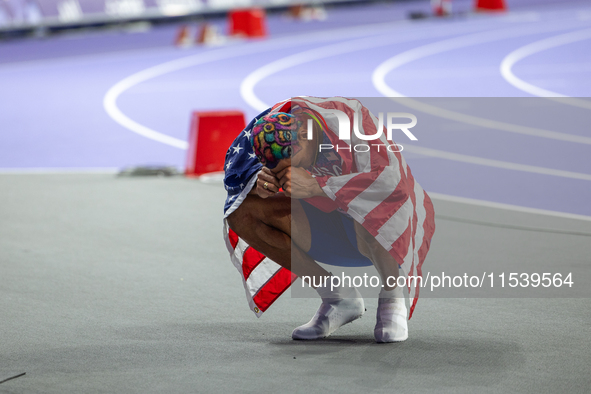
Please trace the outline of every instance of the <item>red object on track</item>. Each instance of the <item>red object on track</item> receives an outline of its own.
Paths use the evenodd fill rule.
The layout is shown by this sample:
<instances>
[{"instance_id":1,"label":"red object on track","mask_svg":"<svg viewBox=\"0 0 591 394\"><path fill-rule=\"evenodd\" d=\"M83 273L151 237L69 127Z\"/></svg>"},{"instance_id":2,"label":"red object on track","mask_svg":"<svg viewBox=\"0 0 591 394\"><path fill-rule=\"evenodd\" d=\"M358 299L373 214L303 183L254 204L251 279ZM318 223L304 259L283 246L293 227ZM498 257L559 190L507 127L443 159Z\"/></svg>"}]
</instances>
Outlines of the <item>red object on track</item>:
<instances>
[{"instance_id":1,"label":"red object on track","mask_svg":"<svg viewBox=\"0 0 591 394\"><path fill-rule=\"evenodd\" d=\"M189 135L189 144L187 156L185 175L190 176L198 176L206 173L224 171L224 165L225 155L229 147L240 131L246 127L244 113L240 111L196 111L192 113Z\"/></svg>"},{"instance_id":2,"label":"red object on track","mask_svg":"<svg viewBox=\"0 0 591 394\"><path fill-rule=\"evenodd\" d=\"M264 9L253 8L251 9L234 10L229 13L229 25L230 23L229 34L232 36L259 37L263 37L267 36L266 21L266 15Z\"/></svg>"},{"instance_id":3,"label":"red object on track","mask_svg":"<svg viewBox=\"0 0 591 394\"><path fill-rule=\"evenodd\" d=\"M219 39L216 27L208 23L204 23L200 28L197 36L196 43L201 44L214 44Z\"/></svg>"},{"instance_id":4,"label":"red object on track","mask_svg":"<svg viewBox=\"0 0 591 394\"><path fill-rule=\"evenodd\" d=\"M475 4L476 11L506 11L507 9L506 5L504 0L476 0L476 6Z\"/></svg>"},{"instance_id":5,"label":"red object on track","mask_svg":"<svg viewBox=\"0 0 591 394\"><path fill-rule=\"evenodd\" d=\"M174 41L174 45L177 46L187 46L191 44L192 42L191 34L190 29L187 25L183 25L178 28L177 34Z\"/></svg>"},{"instance_id":6,"label":"red object on track","mask_svg":"<svg viewBox=\"0 0 591 394\"><path fill-rule=\"evenodd\" d=\"M433 12L435 16L447 16L451 14L452 5L452 1L450 0L432 0L432 4Z\"/></svg>"}]
</instances>

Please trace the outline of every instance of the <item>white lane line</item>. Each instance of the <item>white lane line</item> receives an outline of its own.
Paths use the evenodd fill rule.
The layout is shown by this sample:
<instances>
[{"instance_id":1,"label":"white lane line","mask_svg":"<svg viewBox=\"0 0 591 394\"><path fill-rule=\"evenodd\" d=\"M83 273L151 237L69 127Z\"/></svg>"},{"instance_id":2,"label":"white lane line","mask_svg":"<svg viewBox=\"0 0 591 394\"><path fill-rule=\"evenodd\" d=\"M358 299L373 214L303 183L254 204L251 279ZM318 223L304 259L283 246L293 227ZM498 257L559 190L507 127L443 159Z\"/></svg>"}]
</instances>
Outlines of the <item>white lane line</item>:
<instances>
[{"instance_id":1,"label":"white lane line","mask_svg":"<svg viewBox=\"0 0 591 394\"><path fill-rule=\"evenodd\" d=\"M331 57L350 52L369 48L382 45L387 45L392 42L392 38L388 37L387 42L372 43L368 43L367 38L325 46L294 54L269 63L264 66L257 69L248 75L242 82L240 86L240 94L245 102L258 111L262 111L270 107L269 105L258 98L254 91L255 86L261 81L271 75L283 70L316 60Z\"/></svg>"},{"instance_id":2,"label":"white lane line","mask_svg":"<svg viewBox=\"0 0 591 394\"><path fill-rule=\"evenodd\" d=\"M255 86L263 79L277 72L305 63L299 56L305 55L307 62L322 58L322 53L318 51L305 51L273 62L254 71L246 77L241 86L241 94L247 103L256 109L265 109L270 107L257 97L254 91ZM542 214L566 218L584 220L591 220L591 217L554 211L536 209L532 208L473 199L451 196L443 194L429 192L429 195L439 199L508 210L538 214ZM565 175L579 179L591 176L584 174L575 173L532 166L527 166L519 164L479 158L439 151L438 154L444 153L448 157L452 157L457 160L464 161L478 161L478 164L504 168L515 167L511 169L527 170L529 172L544 173L550 175ZM324 47L341 54L346 53L341 51L342 48L333 46ZM552 30L564 29L568 27L553 27ZM493 36L498 37L498 31L492 31ZM360 50L354 46L351 46L351 51ZM422 150L419 154L425 154L427 150ZM403 96L396 91L393 95ZM486 121L486 119L475 118L480 121ZM535 34L533 31L526 34ZM432 108L440 110L437 106ZM452 113L456 115L464 115L457 113ZM289 58L290 62L284 60ZM406 150L410 150L407 145ZM509 126L515 125L505 124ZM434 154L433 150L429 150Z\"/></svg>"},{"instance_id":3,"label":"white lane line","mask_svg":"<svg viewBox=\"0 0 591 394\"><path fill-rule=\"evenodd\" d=\"M271 106L264 102L255 94L254 89L258 83L269 76L281 71L316 60L335 56L348 53L387 45L397 42L409 40L407 37L402 38L400 37L393 38L389 36L384 39L370 42L365 38L324 46L301 52L276 60L257 69L244 78L240 86L240 94L245 102L258 111L263 111Z\"/></svg>"},{"instance_id":4,"label":"white lane line","mask_svg":"<svg viewBox=\"0 0 591 394\"><path fill-rule=\"evenodd\" d=\"M557 26L545 26L535 29L527 28L505 29L480 33L444 40L409 50L392 57L379 65L374 71L372 77L373 86L382 94L410 108L444 118L485 128L550 139L583 144L591 145L591 138L548 130L491 120L444 109L439 107L423 103L417 100L406 97L401 93L388 86L385 80L387 74L400 67L411 62L430 56L452 50L485 43L517 37L561 30L572 28L572 21L568 24L561 24Z\"/></svg>"},{"instance_id":5,"label":"white lane line","mask_svg":"<svg viewBox=\"0 0 591 394\"><path fill-rule=\"evenodd\" d=\"M242 82L240 88L240 93L243 99L253 108L259 111L267 109L270 105L261 100L255 93L254 90L257 84L264 79L274 74L287 69L317 60L353 52L399 43L423 39L432 38L434 35L438 37L445 35L451 35L469 32L475 30L482 30L480 26L466 28L464 27L447 29L445 32L441 32L439 26L435 26L428 29L422 30L401 36L392 37L390 31L388 36L380 38L374 38L373 42L365 38L323 46L284 57L269 63L257 69L248 75Z\"/></svg>"},{"instance_id":6,"label":"white lane line","mask_svg":"<svg viewBox=\"0 0 591 394\"><path fill-rule=\"evenodd\" d=\"M155 141L180 149L187 149L188 145L186 141L175 138L151 129L131 119L120 110L117 105L117 99L123 92L138 84L159 76L193 66L237 56L231 52L209 52L170 61L141 71L131 75L117 83L108 90L103 100L103 106L108 115L119 124L133 132Z\"/></svg>"},{"instance_id":7,"label":"white lane line","mask_svg":"<svg viewBox=\"0 0 591 394\"><path fill-rule=\"evenodd\" d=\"M591 181L591 174L573 172L516 163L483 158L479 157L454 153L450 152L415 146L405 145L403 150L413 153L454 161L504 169L554 176L582 180Z\"/></svg>"},{"instance_id":8,"label":"white lane line","mask_svg":"<svg viewBox=\"0 0 591 394\"><path fill-rule=\"evenodd\" d=\"M428 192L430 197L436 200L448 201L453 202L479 206L513 211L527 213L544 215L570 219L587 221L591 222L591 216L576 214L555 211L533 208L522 206L494 202L490 201L474 199L443 194L440 193Z\"/></svg>"},{"instance_id":9,"label":"white lane line","mask_svg":"<svg viewBox=\"0 0 591 394\"><path fill-rule=\"evenodd\" d=\"M557 47L585 40L591 39L591 28L563 34L537 41L521 47L508 54L502 61L500 67L501 74L506 81L518 89L535 96L550 98L561 97L561 102L587 109L591 109L591 101L574 98L536 86L526 82L519 78L513 73L512 69L515 64L525 58L537 53Z\"/></svg>"},{"instance_id":10,"label":"white lane line","mask_svg":"<svg viewBox=\"0 0 591 394\"><path fill-rule=\"evenodd\" d=\"M255 86L264 79L275 73L316 60L352 52L392 44L391 40L375 40L369 44L365 38L331 45L301 52L279 59L255 70L244 79L241 85L241 94L245 101L255 109L261 111L270 106L264 102L254 93ZM405 150L423 155L461 162L499 168L532 173L584 180L591 180L591 175L587 174L521 164L477 157L432 149L405 145ZM481 33L466 37L454 38L446 41L451 42L452 47L458 46L458 41L475 43L480 42ZM499 37L499 30L484 33L489 39ZM464 115L436 107L430 106L440 111L445 111L460 115ZM478 125L481 126L485 119L472 117L478 119ZM515 35L515 31L508 33L511 37ZM506 124L518 128L522 126ZM569 137L580 138L577 136L566 135ZM526 34L532 34L529 29ZM435 44L430 44L426 47L431 47ZM405 97L404 104L409 99ZM412 52L413 50L404 53Z\"/></svg>"},{"instance_id":11,"label":"white lane line","mask_svg":"<svg viewBox=\"0 0 591 394\"><path fill-rule=\"evenodd\" d=\"M370 27L360 26L333 30L321 33L315 32L286 37L279 37L271 40L256 42L251 44L228 47L220 49L169 61L140 71L129 76L115 84L108 90L103 99L103 106L108 115L119 124L131 131L149 139L177 148L186 150L188 145L186 141L173 137L149 128L133 120L124 114L117 106L117 99L124 92L134 86L156 77L198 65L263 52L327 40L338 40L359 36L369 36L391 31L393 27L406 27L409 23L405 21L379 24Z\"/></svg>"}]
</instances>

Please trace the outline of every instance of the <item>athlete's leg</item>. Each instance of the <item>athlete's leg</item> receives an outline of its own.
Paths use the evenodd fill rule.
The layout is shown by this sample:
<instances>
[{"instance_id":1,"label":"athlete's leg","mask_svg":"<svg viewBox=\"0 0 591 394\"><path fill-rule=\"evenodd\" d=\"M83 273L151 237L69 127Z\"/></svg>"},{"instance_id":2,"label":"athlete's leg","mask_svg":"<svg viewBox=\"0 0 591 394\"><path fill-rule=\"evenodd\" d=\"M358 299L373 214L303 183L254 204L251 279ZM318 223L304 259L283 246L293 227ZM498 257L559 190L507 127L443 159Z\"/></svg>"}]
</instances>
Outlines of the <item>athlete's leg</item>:
<instances>
[{"instance_id":1,"label":"athlete's leg","mask_svg":"<svg viewBox=\"0 0 591 394\"><path fill-rule=\"evenodd\" d=\"M358 248L361 254L371 260L380 275L385 290L388 291L392 290L396 287L395 280L399 274L399 265L391 255L363 226L356 222L354 222ZM388 281L388 277L395 278Z\"/></svg>"},{"instance_id":2,"label":"athlete's leg","mask_svg":"<svg viewBox=\"0 0 591 394\"><path fill-rule=\"evenodd\" d=\"M228 223L235 232L250 245L271 259L300 276L318 277L315 283L321 283L320 278L331 275L319 265L306 253L311 247L311 229L306 214L299 201L279 195L263 199L255 195L249 195L236 211L228 216ZM291 335L293 339L316 339L323 338L329 335L341 326L358 318L364 313L365 309L363 301L356 289L338 287L334 288L327 286L316 289L322 300L322 304L314 316L308 323L296 328Z\"/></svg>"},{"instance_id":3,"label":"athlete's leg","mask_svg":"<svg viewBox=\"0 0 591 394\"><path fill-rule=\"evenodd\" d=\"M253 194L248 195L236 211L229 215L227 219L231 229L235 232L251 246L282 266L290 270L299 276L317 277L316 283L321 283L320 278L331 275L305 253L310 249L311 243L310 225L299 201L287 197L280 193L275 196L263 199Z\"/></svg>"},{"instance_id":4,"label":"athlete's leg","mask_svg":"<svg viewBox=\"0 0 591 394\"><path fill-rule=\"evenodd\" d=\"M388 278L398 278L399 273L398 262L375 239L372 235L359 224L355 221L355 227L359 252L370 259L376 268L382 280L383 287L379 296L376 317L376 325L374 329L374 335L377 342L398 342L406 340L408 336L407 311L402 290L402 288L398 287L393 279L388 280Z\"/></svg>"}]
</instances>

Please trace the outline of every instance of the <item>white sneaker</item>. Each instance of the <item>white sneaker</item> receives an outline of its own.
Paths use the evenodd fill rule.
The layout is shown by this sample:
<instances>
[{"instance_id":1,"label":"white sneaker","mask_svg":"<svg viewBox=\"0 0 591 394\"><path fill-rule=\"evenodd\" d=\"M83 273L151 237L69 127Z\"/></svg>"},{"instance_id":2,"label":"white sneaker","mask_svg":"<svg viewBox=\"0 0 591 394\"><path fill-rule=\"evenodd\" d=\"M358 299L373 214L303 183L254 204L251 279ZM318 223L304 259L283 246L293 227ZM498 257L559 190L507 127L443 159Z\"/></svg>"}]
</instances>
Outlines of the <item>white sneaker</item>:
<instances>
[{"instance_id":1,"label":"white sneaker","mask_svg":"<svg viewBox=\"0 0 591 394\"><path fill-rule=\"evenodd\" d=\"M342 326L355 320L361 317L365 311L364 301L357 289L353 288L348 297L350 298L330 299L325 299L314 316L308 323L294 329L292 334L292 338L298 340L311 340L325 338Z\"/></svg>"},{"instance_id":2,"label":"white sneaker","mask_svg":"<svg viewBox=\"0 0 591 394\"><path fill-rule=\"evenodd\" d=\"M407 310L404 298L397 298L391 299L379 298L377 313L377 322L374 331L374 335L376 342L380 343L397 342L405 341L408 337Z\"/></svg>"}]
</instances>

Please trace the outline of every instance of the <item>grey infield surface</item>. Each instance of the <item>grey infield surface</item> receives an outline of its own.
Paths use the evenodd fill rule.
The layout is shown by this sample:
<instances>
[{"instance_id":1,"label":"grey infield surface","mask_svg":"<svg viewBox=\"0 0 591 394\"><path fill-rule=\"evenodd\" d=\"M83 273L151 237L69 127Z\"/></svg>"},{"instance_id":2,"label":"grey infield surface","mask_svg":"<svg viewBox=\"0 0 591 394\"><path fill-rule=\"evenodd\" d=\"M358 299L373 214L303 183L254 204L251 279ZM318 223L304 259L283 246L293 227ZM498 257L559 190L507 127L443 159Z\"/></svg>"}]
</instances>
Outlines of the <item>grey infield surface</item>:
<instances>
[{"instance_id":1,"label":"grey infield surface","mask_svg":"<svg viewBox=\"0 0 591 394\"><path fill-rule=\"evenodd\" d=\"M0 380L25 372L23 377L0 384L0 393L99 393L295 392L501 393L589 393L591 389L591 306L588 298L422 298L410 323L410 340L397 344L374 344L375 299L366 299L367 313L361 319L340 329L328 339L314 342L291 341L291 329L309 320L319 305L316 299L296 299L286 294L259 320L247 307L239 274L230 262L222 238L221 214L224 195L222 185L181 178L119 178L106 174L55 175L0 175ZM538 262L547 270L579 269L575 282L590 287L591 236L548 233L462 222L470 220L591 234L591 222L520 213L435 200L438 227L425 270L452 266L458 272L476 267L508 271L519 260Z\"/></svg>"}]
</instances>

